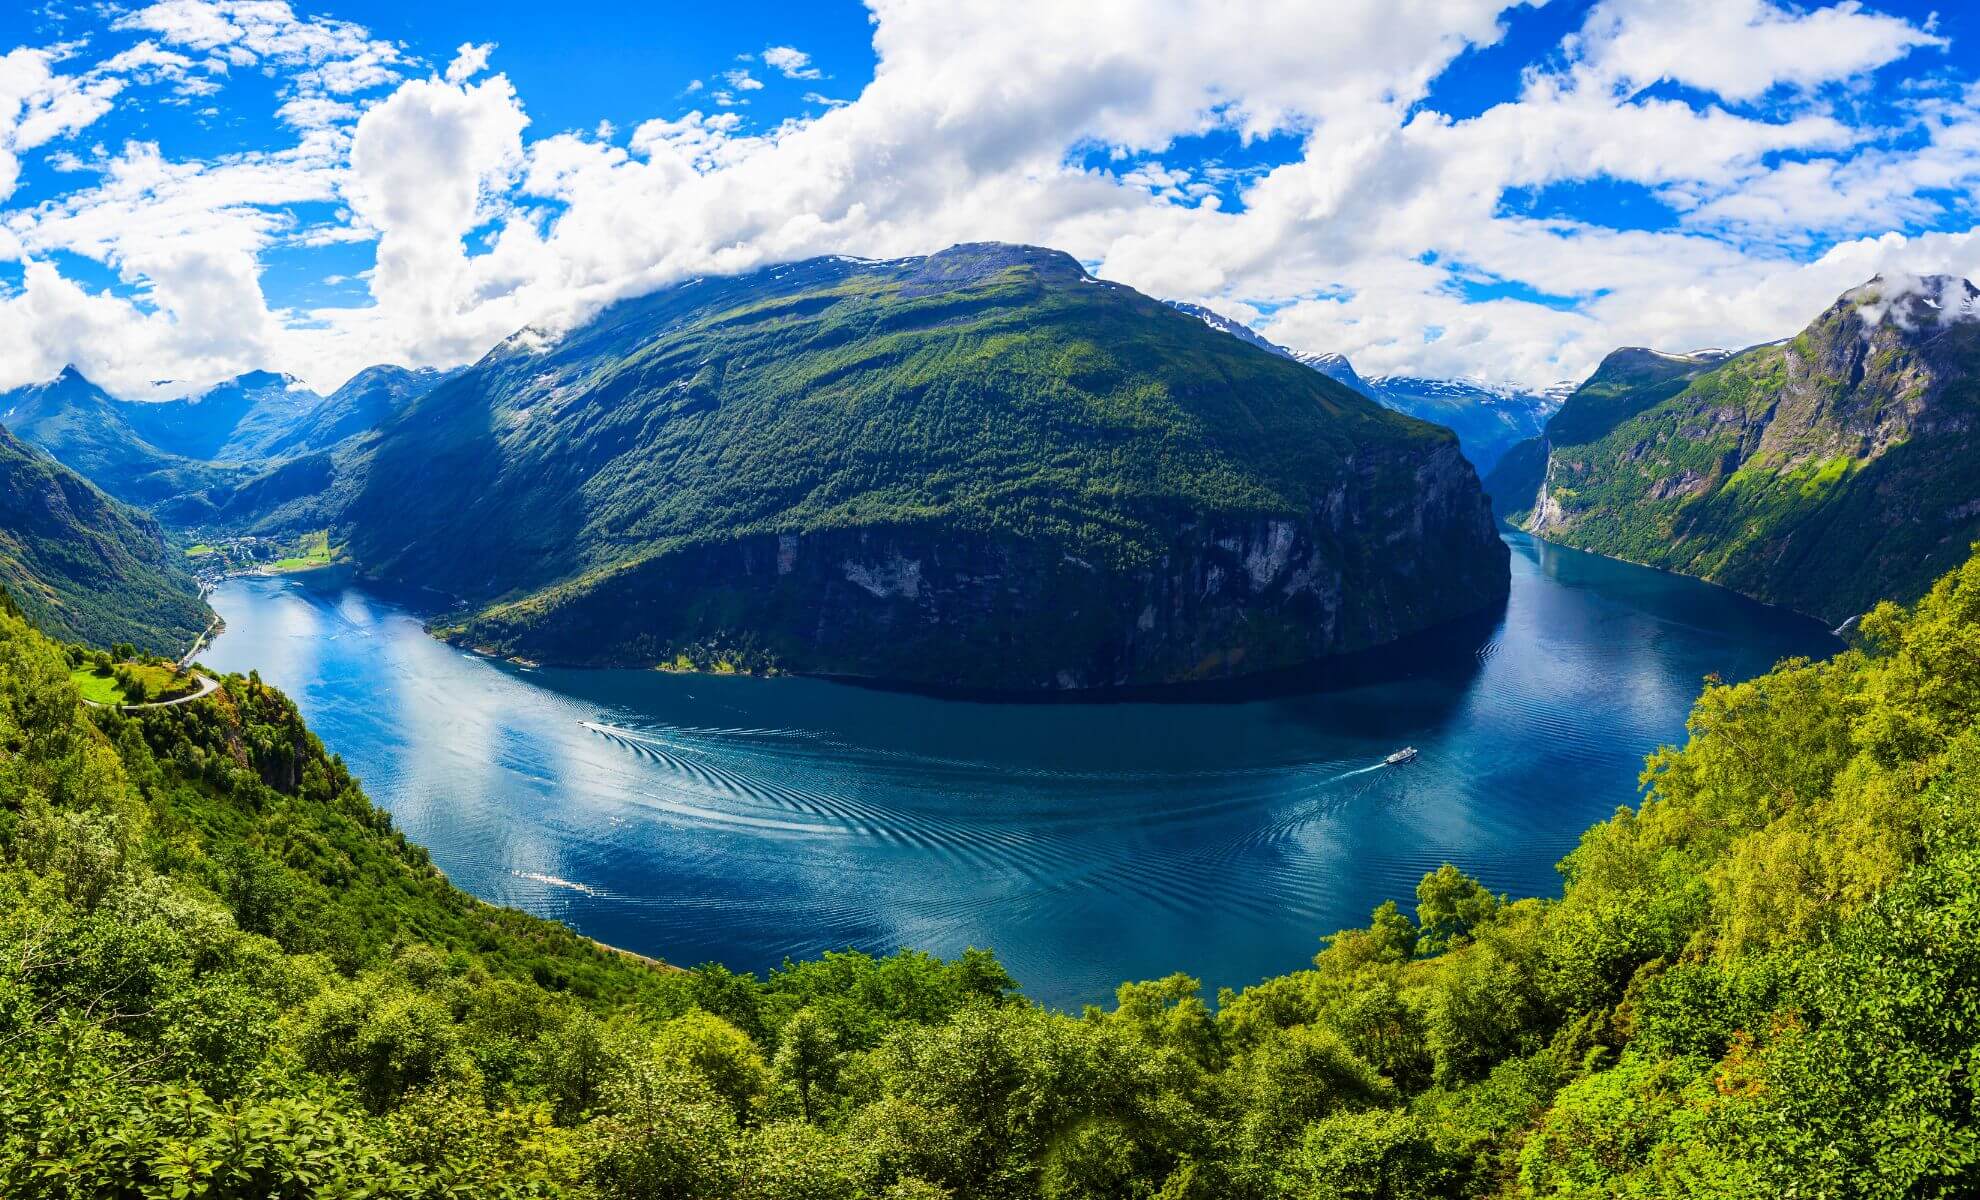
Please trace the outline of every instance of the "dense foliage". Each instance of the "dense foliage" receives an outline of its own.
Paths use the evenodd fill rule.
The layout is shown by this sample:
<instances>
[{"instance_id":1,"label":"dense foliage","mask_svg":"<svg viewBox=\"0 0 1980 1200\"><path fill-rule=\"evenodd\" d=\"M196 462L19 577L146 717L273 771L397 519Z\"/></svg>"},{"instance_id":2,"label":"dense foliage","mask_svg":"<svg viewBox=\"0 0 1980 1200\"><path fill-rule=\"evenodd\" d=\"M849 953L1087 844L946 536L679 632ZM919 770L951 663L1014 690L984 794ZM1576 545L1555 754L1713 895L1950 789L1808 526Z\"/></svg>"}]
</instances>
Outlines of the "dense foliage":
<instances>
[{"instance_id":1,"label":"dense foliage","mask_svg":"<svg viewBox=\"0 0 1980 1200\"><path fill-rule=\"evenodd\" d=\"M288 701L250 676L187 706L129 715L82 708L69 682L70 655L11 614L0 614L0 1194L34 1196L345 1196L934 1197L1955 1196L1980 1188L1973 1059L1980 1019L1980 557L1908 611L1884 605L1863 622L1861 649L1703 693L1686 743L1649 759L1644 803L1589 831L1566 863L1563 899L1508 901L1447 866L1422 880L1412 916L1388 902L1365 928L1334 935L1309 968L1204 1004L1186 977L1123 985L1114 1008L1064 1016L1024 1002L991 957L829 955L754 979L712 967L675 972L603 950L556 925L479 903L451 888L307 731Z\"/></svg>"},{"instance_id":2,"label":"dense foliage","mask_svg":"<svg viewBox=\"0 0 1980 1200\"><path fill-rule=\"evenodd\" d=\"M1980 473L1975 472L1969 432L1980 417L1980 321L1944 313L1921 294L1886 293L1890 285L1875 281L1842 297L1796 338L1750 350L1674 389L1652 382L1619 390L1623 420L1576 395L1550 425L1545 498L1523 521L1535 533L1582 548L1707 578L1836 623L1863 612L1882 597L1914 598L1961 558L1980 528ZM1977 294L1963 280L1927 280L1931 292ZM1596 417L1590 430L1561 430L1565 417ZM1498 483L1494 496L1519 489Z\"/></svg>"},{"instance_id":3,"label":"dense foliage","mask_svg":"<svg viewBox=\"0 0 1980 1200\"><path fill-rule=\"evenodd\" d=\"M147 652L183 655L212 616L179 552L168 545L157 522L102 493L79 475L0 429L0 580L42 629L99 645L128 641Z\"/></svg>"}]
</instances>

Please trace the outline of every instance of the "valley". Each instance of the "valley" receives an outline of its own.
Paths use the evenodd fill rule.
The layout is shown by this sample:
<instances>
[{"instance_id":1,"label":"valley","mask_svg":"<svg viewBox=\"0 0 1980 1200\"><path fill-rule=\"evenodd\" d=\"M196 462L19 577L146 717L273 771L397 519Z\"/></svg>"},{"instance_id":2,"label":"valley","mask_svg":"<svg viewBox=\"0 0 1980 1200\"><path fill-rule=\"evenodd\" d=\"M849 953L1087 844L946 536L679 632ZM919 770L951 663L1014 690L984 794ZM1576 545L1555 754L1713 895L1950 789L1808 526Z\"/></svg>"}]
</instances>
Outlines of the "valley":
<instances>
[{"instance_id":1,"label":"valley","mask_svg":"<svg viewBox=\"0 0 1980 1200\"><path fill-rule=\"evenodd\" d=\"M1347 926L1445 860L1463 861L1496 891L1557 895L1556 861L1633 786L1644 753L1681 734L1684 710L1701 677L1747 678L1787 655L1827 656L1839 645L1818 626L1703 584L1514 536L1509 606L1481 629L1396 651L1329 686L1191 702L995 704L859 688L820 680L523 668L470 656L426 636L419 611L321 574L230 579L213 596L227 629L201 658L219 671L252 671L291 694L309 722L454 882L481 897L559 920L612 945L690 964L710 959L755 972L850 945L883 954L905 945L947 955L992 946L1031 998L1070 1010L1106 1000L1117 982L1183 970L1216 985L1241 986L1310 954L1315 930ZM1405 743L1422 749L1406 768L1368 769Z\"/></svg>"},{"instance_id":2,"label":"valley","mask_svg":"<svg viewBox=\"0 0 1980 1200\"><path fill-rule=\"evenodd\" d=\"M1919 0L1162 0L879 0L834 4L409 4L374 0L57 0L0 7L0 1200L1956 1200L1980 1191L1980 289L1980 7Z\"/></svg>"}]
</instances>

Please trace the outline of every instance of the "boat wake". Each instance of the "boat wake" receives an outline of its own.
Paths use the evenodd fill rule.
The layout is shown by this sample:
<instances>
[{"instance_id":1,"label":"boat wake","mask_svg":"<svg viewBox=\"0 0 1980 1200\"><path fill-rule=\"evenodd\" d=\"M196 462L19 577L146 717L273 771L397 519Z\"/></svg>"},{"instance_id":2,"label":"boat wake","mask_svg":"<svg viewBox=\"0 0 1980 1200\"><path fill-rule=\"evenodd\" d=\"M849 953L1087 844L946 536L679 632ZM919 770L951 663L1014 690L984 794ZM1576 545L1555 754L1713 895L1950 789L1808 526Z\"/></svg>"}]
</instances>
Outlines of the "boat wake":
<instances>
[{"instance_id":1,"label":"boat wake","mask_svg":"<svg viewBox=\"0 0 1980 1200\"><path fill-rule=\"evenodd\" d=\"M512 870L510 874L516 877L549 886L572 890L592 897L603 897L606 893L589 885L568 880L555 876L537 872Z\"/></svg>"}]
</instances>

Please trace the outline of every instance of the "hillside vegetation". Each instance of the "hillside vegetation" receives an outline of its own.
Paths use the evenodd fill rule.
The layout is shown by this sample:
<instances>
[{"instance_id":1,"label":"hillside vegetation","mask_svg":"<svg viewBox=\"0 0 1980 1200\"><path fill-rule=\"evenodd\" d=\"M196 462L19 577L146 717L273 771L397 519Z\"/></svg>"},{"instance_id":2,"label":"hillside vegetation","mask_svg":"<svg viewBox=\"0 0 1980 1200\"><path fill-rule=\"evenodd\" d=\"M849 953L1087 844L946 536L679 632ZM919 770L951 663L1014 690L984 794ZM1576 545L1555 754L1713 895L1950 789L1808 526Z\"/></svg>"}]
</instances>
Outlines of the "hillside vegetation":
<instances>
[{"instance_id":1,"label":"hillside vegetation","mask_svg":"<svg viewBox=\"0 0 1980 1200\"><path fill-rule=\"evenodd\" d=\"M1515 497L1526 528L1554 541L1698 576L1835 623L1867 610L1881 597L1914 598L1959 560L1980 530L1980 480L1970 439L1980 413L1980 296L1965 280L1875 280L1845 295L1792 340L1751 349L1709 370L1617 388L1607 409L1576 395L1550 425L1543 482L1524 492L1506 477L1493 482L1494 497ZM1563 428L1571 417L1588 428Z\"/></svg>"},{"instance_id":2,"label":"hillside vegetation","mask_svg":"<svg viewBox=\"0 0 1980 1200\"><path fill-rule=\"evenodd\" d=\"M328 527L361 572L445 591L470 602L453 635L472 646L553 663L635 665L716 659L916 683L1021 690L1187 682L1296 667L1475 613L1504 599L1508 569L1475 476L1448 432L1391 412L1296 363L1236 340L1131 289L1093 278L1064 253L987 243L891 262L820 258L735 277L698 279L614 307L560 338L525 330L338 454L297 461L238 493L234 517L259 533Z\"/></svg>"},{"instance_id":3,"label":"hillside vegetation","mask_svg":"<svg viewBox=\"0 0 1980 1200\"><path fill-rule=\"evenodd\" d=\"M0 429L0 581L40 626L62 637L83 640L100 647L128 641L146 652L176 657L187 650L212 616L179 552L168 546L157 522L102 493L79 475Z\"/></svg>"},{"instance_id":4,"label":"hillside vegetation","mask_svg":"<svg viewBox=\"0 0 1980 1200\"><path fill-rule=\"evenodd\" d=\"M1448 866L1423 879L1411 914L1384 903L1367 928L1335 934L1310 967L1204 1004L1186 977L1123 985L1114 1008L1069 1017L1026 1003L990 956L832 955L754 979L711 967L665 971L598 948L556 925L480 904L450 887L302 725L288 701L250 676L195 704L134 715L83 709L69 681L70 656L8 612L0 626L0 1194L39 1196L597 1196L763 1198L1650 1196L1960 1196L1980 1186L1972 1055L1980 1018L1980 557L1945 578L1911 611L1885 604L1863 621L1861 649L1703 692L1686 743L1651 756L1641 804L1590 830L1564 863L1565 897L1508 901Z\"/></svg>"}]
</instances>

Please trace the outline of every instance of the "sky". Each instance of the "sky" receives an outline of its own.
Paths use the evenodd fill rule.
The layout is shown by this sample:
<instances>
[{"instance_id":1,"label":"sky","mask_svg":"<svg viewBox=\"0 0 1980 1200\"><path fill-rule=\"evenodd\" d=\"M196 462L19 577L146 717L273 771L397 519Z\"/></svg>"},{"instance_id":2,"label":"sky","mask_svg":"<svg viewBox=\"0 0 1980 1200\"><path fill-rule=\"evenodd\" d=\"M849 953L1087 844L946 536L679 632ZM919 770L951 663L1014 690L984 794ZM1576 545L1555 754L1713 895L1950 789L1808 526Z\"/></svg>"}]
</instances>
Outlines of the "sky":
<instances>
[{"instance_id":1,"label":"sky","mask_svg":"<svg viewBox=\"0 0 1980 1200\"><path fill-rule=\"evenodd\" d=\"M981 239L1064 248L1102 277L1214 308L1297 350L1346 353L1361 373L1457 376L1537 387L1582 377L1613 347L1737 347L1791 335L1846 290L1881 272L1980 276L1980 5L1736 0L827 0L801 4L458 0L29 0L0 19L0 387L48 379L70 362L121 396L171 395L252 369L283 370L326 390L371 363L456 366L524 328L551 339L613 301L693 277L832 252L890 259Z\"/></svg>"}]
</instances>

